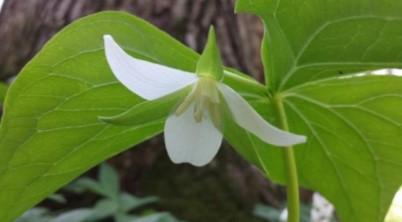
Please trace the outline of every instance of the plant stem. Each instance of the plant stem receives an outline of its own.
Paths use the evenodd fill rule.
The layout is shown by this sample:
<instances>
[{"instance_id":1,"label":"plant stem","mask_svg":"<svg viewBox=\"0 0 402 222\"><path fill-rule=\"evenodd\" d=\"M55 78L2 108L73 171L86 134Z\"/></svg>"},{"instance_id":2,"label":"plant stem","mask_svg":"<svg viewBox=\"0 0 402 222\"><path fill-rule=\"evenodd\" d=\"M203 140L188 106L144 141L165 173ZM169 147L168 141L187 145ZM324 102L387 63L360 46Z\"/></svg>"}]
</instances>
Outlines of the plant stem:
<instances>
[{"instance_id":1,"label":"plant stem","mask_svg":"<svg viewBox=\"0 0 402 222\"><path fill-rule=\"evenodd\" d=\"M284 149L285 155L285 159L287 178L287 200L288 218L288 222L299 222L300 214L300 209L299 192L298 181L297 170L294 153L292 145ZM274 101L277 111L279 115L280 126L284 131L289 131L285 110L283 104L281 97L275 97Z\"/></svg>"}]
</instances>

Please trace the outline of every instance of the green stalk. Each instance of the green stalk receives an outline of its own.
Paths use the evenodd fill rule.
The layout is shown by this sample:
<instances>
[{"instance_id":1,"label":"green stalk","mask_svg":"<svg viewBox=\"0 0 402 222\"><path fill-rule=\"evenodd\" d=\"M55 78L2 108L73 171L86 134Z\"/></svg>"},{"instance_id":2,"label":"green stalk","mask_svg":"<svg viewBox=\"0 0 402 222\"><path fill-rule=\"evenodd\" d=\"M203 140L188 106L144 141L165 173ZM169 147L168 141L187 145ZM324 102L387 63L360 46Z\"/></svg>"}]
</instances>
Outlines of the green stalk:
<instances>
[{"instance_id":1,"label":"green stalk","mask_svg":"<svg viewBox=\"0 0 402 222\"><path fill-rule=\"evenodd\" d=\"M292 145L284 149L285 154L285 158L287 178L287 196L288 222L299 222L300 214L300 210L299 191L297 171L296 163L293 149ZM274 104L276 108L279 115L280 126L284 131L289 131L285 110L283 104L282 98L277 96L274 100Z\"/></svg>"}]
</instances>

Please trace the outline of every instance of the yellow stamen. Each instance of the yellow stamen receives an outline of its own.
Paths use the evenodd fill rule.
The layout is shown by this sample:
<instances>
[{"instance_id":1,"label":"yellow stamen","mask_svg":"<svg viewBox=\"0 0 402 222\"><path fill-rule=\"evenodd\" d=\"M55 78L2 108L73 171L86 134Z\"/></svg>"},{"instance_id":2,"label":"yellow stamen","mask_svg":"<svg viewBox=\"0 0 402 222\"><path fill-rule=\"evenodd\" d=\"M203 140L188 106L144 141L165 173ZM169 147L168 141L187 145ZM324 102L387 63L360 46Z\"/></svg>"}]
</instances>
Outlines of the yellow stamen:
<instances>
[{"instance_id":1,"label":"yellow stamen","mask_svg":"<svg viewBox=\"0 0 402 222\"><path fill-rule=\"evenodd\" d=\"M211 118L213 123L216 128L220 129L221 127L221 116L219 110L219 104L217 103L211 103L211 105L210 110L209 108Z\"/></svg>"},{"instance_id":2,"label":"yellow stamen","mask_svg":"<svg viewBox=\"0 0 402 222\"><path fill-rule=\"evenodd\" d=\"M176 109L175 114L176 116L180 116L189 106L190 105L194 98L194 93L192 92L189 93L191 94L188 94L181 105Z\"/></svg>"},{"instance_id":3,"label":"yellow stamen","mask_svg":"<svg viewBox=\"0 0 402 222\"><path fill-rule=\"evenodd\" d=\"M208 113L211 119L216 127L218 128L221 124L219 109L219 94L217 86L216 80L209 77L204 76L199 78L198 82L194 85L192 90L189 94L184 100L182 104L176 109L175 114L176 116L180 116L194 101L194 109L193 114L195 122L200 122L204 119Z\"/></svg>"}]
</instances>

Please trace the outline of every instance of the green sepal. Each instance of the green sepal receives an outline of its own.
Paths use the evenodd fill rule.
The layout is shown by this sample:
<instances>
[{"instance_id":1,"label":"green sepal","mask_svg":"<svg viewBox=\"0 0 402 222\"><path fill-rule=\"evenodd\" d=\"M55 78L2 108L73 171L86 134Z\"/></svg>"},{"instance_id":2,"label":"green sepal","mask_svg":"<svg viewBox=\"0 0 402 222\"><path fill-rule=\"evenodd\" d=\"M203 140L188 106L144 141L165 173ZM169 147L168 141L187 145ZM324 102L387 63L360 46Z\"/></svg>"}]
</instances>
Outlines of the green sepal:
<instances>
[{"instance_id":1,"label":"green sepal","mask_svg":"<svg viewBox=\"0 0 402 222\"><path fill-rule=\"evenodd\" d=\"M207 42L203 52L197 64L196 73L200 76L207 76L215 78L217 80L221 80L223 77L223 67L219 51L219 49L217 46L214 28L211 25L209 32Z\"/></svg>"},{"instance_id":2,"label":"green sepal","mask_svg":"<svg viewBox=\"0 0 402 222\"><path fill-rule=\"evenodd\" d=\"M128 110L124 112L117 115L107 117L103 116L97 117L101 120L108 123L116 125L127 126L134 126L159 121L164 121L178 104L183 100L186 94L190 91L191 87L187 87L184 89L176 92L154 100L145 101L134 106ZM152 115L149 113L152 112Z\"/></svg>"}]
</instances>

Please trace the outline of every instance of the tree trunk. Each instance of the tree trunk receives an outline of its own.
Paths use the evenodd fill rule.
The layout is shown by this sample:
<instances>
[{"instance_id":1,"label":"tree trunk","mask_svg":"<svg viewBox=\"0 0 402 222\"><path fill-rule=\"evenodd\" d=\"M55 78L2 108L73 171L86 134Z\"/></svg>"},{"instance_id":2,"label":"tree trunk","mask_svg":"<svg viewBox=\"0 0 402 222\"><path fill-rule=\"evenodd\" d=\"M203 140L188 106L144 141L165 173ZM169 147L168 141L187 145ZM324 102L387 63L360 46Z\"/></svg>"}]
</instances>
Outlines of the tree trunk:
<instances>
[{"instance_id":1,"label":"tree trunk","mask_svg":"<svg viewBox=\"0 0 402 222\"><path fill-rule=\"evenodd\" d=\"M5 0L3 9L0 15L0 40L2 44L0 51L0 75L3 79L17 74L20 70L41 48L53 35L66 25L79 18L99 11L110 10L123 10L143 18L163 30L169 33L197 51L202 51L207 35L209 26L215 24L219 43L225 65L233 67L250 74L260 80L262 79L261 64L259 57L260 42L263 30L258 18L243 14L235 16L233 12L234 0L112 0L95 1L87 0L60 0L56 1L38 0Z\"/></svg>"},{"instance_id":2,"label":"tree trunk","mask_svg":"<svg viewBox=\"0 0 402 222\"><path fill-rule=\"evenodd\" d=\"M57 0L53 1L43 0L5 0L0 16L0 41L2 45L0 49L0 78L4 80L17 74L20 70L41 48L53 35L66 25L79 18L99 11L110 10L121 10L126 11L144 19L170 34L197 51L202 51L211 23L216 27L217 37L225 65L236 68L262 81L262 67L260 59L260 44L263 32L262 24L257 17L243 14L239 15L234 15L234 0L80 0ZM182 202L191 195L198 201L203 203L202 208L197 210L212 215L213 207L218 207L223 213L232 214L238 217L228 217L228 221L254 221L251 219L239 220L241 211L250 211L254 204L261 201L276 206L280 205L284 197L282 189L268 182L259 172L256 168L247 163L225 144L217 157L208 167L200 168L172 164L167 158L162 139L158 137L139 145L136 149L125 152L110 161L114 166L118 167L123 183L124 188L135 193L158 195L166 203L172 199L176 200L181 198ZM199 218L193 218L189 215L178 212L182 217L190 221L227 221L209 217ZM181 192L172 194L172 189L163 189L168 182L181 187ZM188 205L185 201L183 205L165 204L166 208L175 212ZM218 206L209 205L216 197L223 197ZM215 193L222 192L222 196Z\"/></svg>"}]
</instances>

